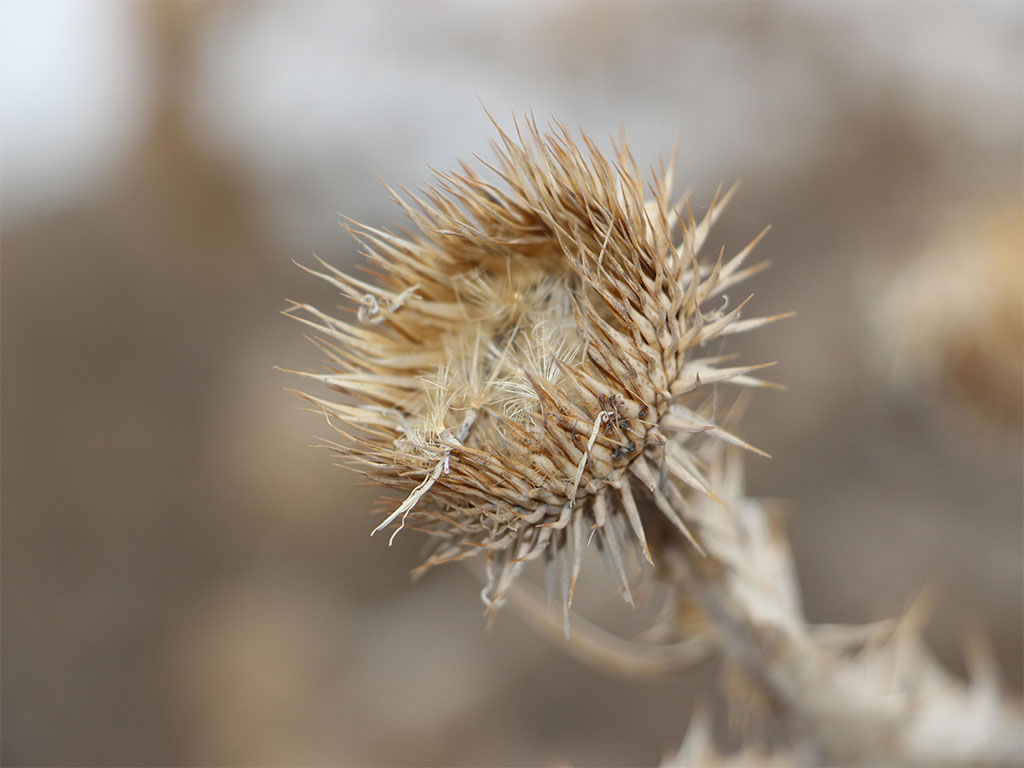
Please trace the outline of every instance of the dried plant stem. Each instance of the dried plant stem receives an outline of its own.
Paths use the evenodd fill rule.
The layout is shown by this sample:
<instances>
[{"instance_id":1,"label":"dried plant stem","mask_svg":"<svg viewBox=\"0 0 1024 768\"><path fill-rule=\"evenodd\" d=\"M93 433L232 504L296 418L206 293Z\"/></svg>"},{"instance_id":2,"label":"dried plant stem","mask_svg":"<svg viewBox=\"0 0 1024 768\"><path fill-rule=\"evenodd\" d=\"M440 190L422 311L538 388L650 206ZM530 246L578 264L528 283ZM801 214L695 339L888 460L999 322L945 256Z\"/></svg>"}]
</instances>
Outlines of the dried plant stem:
<instances>
[{"instance_id":1,"label":"dried plant stem","mask_svg":"<svg viewBox=\"0 0 1024 768\"><path fill-rule=\"evenodd\" d=\"M719 464L714 479L717 492L727 500L726 508L701 503L685 512L705 546L706 556L699 556L681 536L667 543L660 554L667 578L675 580L699 609L710 637L728 665L739 671L757 700L767 697L797 728L799 755L813 755L814 763L854 765L1018 765L1024 755L1021 707L1001 695L993 665L977 650L968 658L972 680L965 685L940 667L921 642L918 631L919 619L912 611L879 641L856 631L831 627L817 634L807 625L800 608L797 585L784 535L761 505L742 497L739 462L732 456ZM837 646L861 646L857 654L838 651Z\"/></svg>"},{"instance_id":2,"label":"dried plant stem","mask_svg":"<svg viewBox=\"0 0 1024 768\"><path fill-rule=\"evenodd\" d=\"M730 354L709 356L709 344L788 316L744 317L749 296L730 309L725 292L763 267L744 263L763 233L730 258L701 256L710 230L736 189L717 194L698 221L686 200L670 203L674 159L647 184L625 142L609 161L583 133L579 142L558 122L542 133L532 116L511 135L498 126L496 185L463 163L461 172L436 174L435 185L394 198L414 226L405 236L352 223L378 282L371 283L323 263L313 272L354 304L354 318L338 319L308 304L295 303L285 312L313 330L326 372L301 374L333 390L332 401L305 394L342 438L326 443L356 470L406 497L374 530L415 528L434 536L433 551L421 569L479 554L486 556L484 598L490 617L510 599L551 636L565 633L571 651L585 660L630 676L661 673L719 650L733 681L732 698L771 701L794 727L800 761L914 765L1018 763L1024 755L1020 711L1000 694L992 667L976 653L968 686L943 671L921 644L913 614L891 627L809 628L801 610L798 583L784 535L762 506L744 497L738 448L764 455L716 418L718 384L757 388L776 386L749 374L771 364L729 366ZM633 600L626 568L642 558L680 593L682 645L656 646L620 640L578 619L571 637L569 618L583 554L593 537L628 602ZM561 605L560 618L530 592L515 588L521 571L533 560L544 560ZM691 737L678 760L694 765L684 751L703 742Z\"/></svg>"},{"instance_id":3,"label":"dried plant stem","mask_svg":"<svg viewBox=\"0 0 1024 768\"><path fill-rule=\"evenodd\" d=\"M506 593L508 604L549 640L589 666L630 679L658 678L681 669L690 668L708 658L712 650L701 637L691 637L679 643L661 645L630 641L603 630L578 615L573 617L571 634L565 637L561 608L552 606L539 590L525 581L516 581Z\"/></svg>"}]
</instances>

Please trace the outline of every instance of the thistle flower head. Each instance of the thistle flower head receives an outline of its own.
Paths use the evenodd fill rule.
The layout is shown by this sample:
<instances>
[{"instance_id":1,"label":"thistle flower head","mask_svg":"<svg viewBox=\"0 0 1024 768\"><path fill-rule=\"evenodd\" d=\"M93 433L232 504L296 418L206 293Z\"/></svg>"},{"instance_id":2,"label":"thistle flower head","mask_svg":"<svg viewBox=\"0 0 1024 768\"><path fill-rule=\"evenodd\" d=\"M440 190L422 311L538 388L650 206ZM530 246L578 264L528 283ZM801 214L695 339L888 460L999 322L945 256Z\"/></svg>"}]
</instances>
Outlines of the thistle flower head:
<instances>
[{"instance_id":1,"label":"thistle flower head","mask_svg":"<svg viewBox=\"0 0 1024 768\"><path fill-rule=\"evenodd\" d=\"M560 576L560 594L567 614L584 550L593 535L630 597L624 562L637 554L651 561L643 520L658 513L693 541L684 518L689 494L711 494L695 444L708 437L751 448L715 423L712 395L714 384L764 385L750 373L759 366L731 366L708 342L762 325L776 318L740 319L746 300L730 308L724 292L761 268L743 265L756 240L730 259L700 257L702 246L733 191L717 196L698 221L686 203L671 200L671 163L646 184L624 141L610 162L585 135L580 146L560 124L544 135L531 120L514 138L499 128L494 184L463 162L460 172L436 174L436 184L403 198L388 188L416 230L403 236L351 222L347 229L360 241L376 278L365 281L322 263L316 273L350 300L355 316L340 320L307 304L294 304L287 312L315 330L328 371L308 374L341 396L330 400L309 396L344 439L335 446L348 463L368 477L405 495L373 532L414 527L434 535L435 547L425 566L486 552L489 580L483 598L493 608L527 562L543 556Z\"/></svg>"}]
</instances>

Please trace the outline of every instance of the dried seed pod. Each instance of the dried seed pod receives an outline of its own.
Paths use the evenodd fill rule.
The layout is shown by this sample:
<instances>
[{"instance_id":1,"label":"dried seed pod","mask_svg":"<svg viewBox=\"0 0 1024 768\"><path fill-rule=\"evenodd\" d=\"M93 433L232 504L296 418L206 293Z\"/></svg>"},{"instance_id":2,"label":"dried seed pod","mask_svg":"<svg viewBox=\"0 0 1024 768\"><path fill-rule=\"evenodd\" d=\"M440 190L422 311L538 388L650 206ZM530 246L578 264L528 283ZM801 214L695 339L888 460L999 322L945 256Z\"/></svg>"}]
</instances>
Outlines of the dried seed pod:
<instances>
[{"instance_id":1,"label":"dried seed pod","mask_svg":"<svg viewBox=\"0 0 1024 768\"><path fill-rule=\"evenodd\" d=\"M758 327L778 317L739 319L745 301L727 312L722 292L761 268L743 266L757 239L730 259L702 260L698 253L733 191L716 197L698 222L686 202L671 202L671 164L646 186L626 144L617 148L613 164L583 135L581 149L561 125L544 135L531 120L515 140L501 129L494 171L505 186L489 182L465 163L457 173L438 173L435 185L404 199L389 189L417 231L403 236L353 223L349 226L380 278L369 283L320 262L323 270L309 270L338 288L357 308L355 322L339 320L307 304L294 304L287 312L316 330L329 372L305 374L344 396L339 402L309 396L345 439L336 448L349 464L372 479L408 495L373 532L412 526L436 535L436 548L424 567L486 551L489 579L483 598L493 608L527 562L544 555L555 578L567 618L584 548L594 535L629 599L626 566L638 554L651 561L638 500L647 499L696 545L681 514L687 493L710 493L693 443L706 435L756 451L715 424L705 406L694 406L717 382L764 386L751 372L762 366L726 367L727 357L703 354L709 340Z\"/></svg>"}]
</instances>

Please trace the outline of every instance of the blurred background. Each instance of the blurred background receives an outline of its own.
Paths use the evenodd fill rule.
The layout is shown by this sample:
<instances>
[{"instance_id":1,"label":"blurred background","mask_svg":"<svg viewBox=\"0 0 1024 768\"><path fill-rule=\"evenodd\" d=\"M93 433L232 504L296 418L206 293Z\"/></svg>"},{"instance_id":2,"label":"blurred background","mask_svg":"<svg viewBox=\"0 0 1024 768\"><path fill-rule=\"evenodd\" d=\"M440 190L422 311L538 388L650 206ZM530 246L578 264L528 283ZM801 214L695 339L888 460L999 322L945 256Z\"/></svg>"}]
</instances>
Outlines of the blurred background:
<instances>
[{"instance_id":1,"label":"blurred background","mask_svg":"<svg viewBox=\"0 0 1024 768\"><path fill-rule=\"evenodd\" d=\"M282 390L297 383L272 367L313 368L320 359L299 325L278 315L288 297L331 307L333 292L292 265L318 255L347 268L358 251L337 224L339 212L378 227L402 223L377 178L414 187L476 152L487 158L494 133L481 102L505 125L528 110L586 129L602 145L623 126L644 168L680 139L677 189L692 188L699 212L719 183L743 179L740 195L711 238L731 252L772 223L758 254L775 265L751 283L758 315L796 309L798 316L738 341L747 361L779 360L772 377L789 388L756 396L741 434L776 457L747 463L750 494L783 499L811 620L861 622L897 615L926 587L934 598L927 639L946 664L962 672L962 640L975 629L990 638L1008 689L1020 692L1022 671L1022 94L1024 7L1009 4L552 3L39 3L6 2L0 11L2 73L2 762L7 765L514 765L652 765L679 746L694 698L711 696L712 666L646 683L618 680L578 664L507 610L487 632L473 577L456 565L408 580L423 551L416 535L370 539L376 494L309 446L328 429ZM623 621L597 566L584 587L584 609L599 625Z\"/></svg>"}]
</instances>

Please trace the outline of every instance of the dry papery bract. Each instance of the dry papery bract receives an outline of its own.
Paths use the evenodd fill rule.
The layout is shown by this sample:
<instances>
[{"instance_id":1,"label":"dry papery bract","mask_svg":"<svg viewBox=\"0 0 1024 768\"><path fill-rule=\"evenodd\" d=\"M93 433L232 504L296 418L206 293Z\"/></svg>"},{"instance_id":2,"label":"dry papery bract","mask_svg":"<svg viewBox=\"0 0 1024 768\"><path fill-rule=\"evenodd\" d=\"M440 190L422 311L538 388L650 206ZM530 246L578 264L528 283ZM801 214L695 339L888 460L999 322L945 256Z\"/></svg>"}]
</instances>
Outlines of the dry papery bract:
<instances>
[{"instance_id":1,"label":"dry papery bract","mask_svg":"<svg viewBox=\"0 0 1024 768\"><path fill-rule=\"evenodd\" d=\"M710 438L756 450L715 424L716 383L763 387L754 365L734 366L718 351L720 338L750 330L778 318L740 319L746 300L731 303L725 292L764 266L744 266L756 240L731 258L699 256L710 229L733 193L716 196L698 221L687 203L671 199L671 166L645 182L625 143L617 148L612 163L583 135L580 148L563 128L544 136L532 121L516 141L502 130L494 171L505 186L490 183L465 163L460 173L436 173L436 186L394 197L416 229L404 236L352 223L349 229L362 243L376 279L362 280L321 262L317 274L354 302L355 316L343 321L304 303L288 310L312 328L327 357L328 372L307 374L344 396L339 402L309 396L344 438L336 448L346 462L372 479L408 494L375 530L415 528L434 534L437 546L424 567L484 552L488 563L487 605L495 609L526 562L544 556L554 572L567 621L583 552L594 537L631 600L627 562L651 557L639 508L649 501L684 535L691 536L682 515L693 494L710 494L697 445Z\"/></svg>"},{"instance_id":2,"label":"dry papery bract","mask_svg":"<svg viewBox=\"0 0 1024 768\"><path fill-rule=\"evenodd\" d=\"M419 192L390 193L414 227L401 235L351 222L345 226L364 246L370 277L351 276L321 261L311 272L336 287L348 301L343 319L300 302L286 312L314 330L313 340L326 355L326 372L303 373L337 393L332 399L305 394L341 437L329 444L348 466L401 493L373 532L413 528L429 533L434 550L420 569L478 554L485 559L484 601L491 616L506 600L523 609L541 628L566 634L569 650L620 672L650 676L718 652L725 662L729 708L756 724L785 723L786 744L770 758L776 762L851 764L1018 764L1023 752L1019 706L1004 698L983 655L975 653L972 682L963 686L932 660L918 637L919 616L866 627L808 626L802 614L795 572L781 525L759 504L743 495L741 450L763 453L733 434L736 410L723 406L725 383L744 388L772 386L753 374L767 364L737 365L722 349L724 337L757 328L785 316L743 317L747 299L736 301L733 288L766 265L746 263L761 234L736 254L702 253L711 228L736 189L720 194L696 217L689 203L671 198L672 161L645 181L623 139L609 161L584 134L579 143L558 123L545 134L530 119L510 135L498 127L497 163L479 173L466 163ZM678 628L686 642L670 648L613 638L577 617L570 633L570 610L583 555L592 538L630 601L630 571L644 568L679 594ZM698 722L676 760L688 764L737 764L770 759L758 743L759 726L743 732L748 749L729 758L715 751ZM561 609L555 615L516 579L528 562L542 558Z\"/></svg>"}]
</instances>

